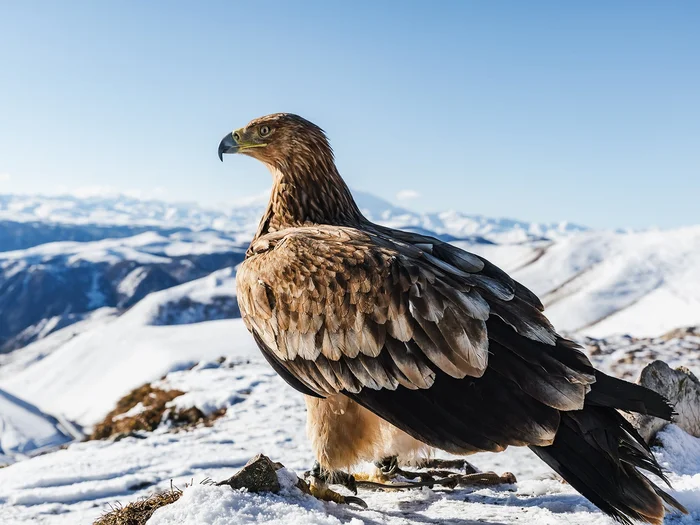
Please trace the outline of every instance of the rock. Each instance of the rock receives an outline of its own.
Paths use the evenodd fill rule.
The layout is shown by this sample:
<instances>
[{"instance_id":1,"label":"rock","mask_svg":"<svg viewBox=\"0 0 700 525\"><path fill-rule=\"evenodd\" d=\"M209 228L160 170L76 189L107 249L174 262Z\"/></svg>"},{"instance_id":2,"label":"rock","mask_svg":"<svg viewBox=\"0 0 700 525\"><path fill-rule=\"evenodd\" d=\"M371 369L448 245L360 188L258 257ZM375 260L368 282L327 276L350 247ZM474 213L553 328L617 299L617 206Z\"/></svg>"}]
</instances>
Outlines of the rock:
<instances>
[{"instance_id":1,"label":"rock","mask_svg":"<svg viewBox=\"0 0 700 525\"><path fill-rule=\"evenodd\" d=\"M700 380L688 369L682 366L673 371L664 361L657 360L649 364L643 369L640 377L639 384L664 395L674 407L676 415L673 422L692 436L700 437ZM629 419L647 442L651 442L655 436L668 422L661 419L646 415L635 414Z\"/></svg>"},{"instance_id":2,"label":"rock","mask_svg":"<svg viewBox=\"0 0 700 525\"><path fill-rule=\"evenodd\" d=\"M245 488L251 492L269 492L278 493L281 487L276 472L276 464L271 461L267 456L259 454L247 462L242 469L227 480L217 483L217 485L228 485L235 489Z\"/></svg>"}]
</instances>

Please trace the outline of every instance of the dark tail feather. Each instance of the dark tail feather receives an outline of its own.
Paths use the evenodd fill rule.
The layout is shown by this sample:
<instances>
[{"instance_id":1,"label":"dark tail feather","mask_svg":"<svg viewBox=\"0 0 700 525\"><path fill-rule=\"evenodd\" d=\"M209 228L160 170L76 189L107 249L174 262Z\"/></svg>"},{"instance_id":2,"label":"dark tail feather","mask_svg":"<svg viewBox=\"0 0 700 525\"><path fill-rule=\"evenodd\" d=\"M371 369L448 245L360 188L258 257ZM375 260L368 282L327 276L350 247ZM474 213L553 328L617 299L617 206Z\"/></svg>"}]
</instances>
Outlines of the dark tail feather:
<instances>
[{"instance_id":1,"label":"dark tail feather","mask_svg":"<svg viewBox=\"0 0 700 525\"><path fill-rule=\"evenodd\" d=\"M645 477L638 469L643 469L656 475L666 481L661 468L646 444L633 427L615 409L588 404L582 411L561 413L561 423L554 442L550 447L530 447L539 457L547 463L578 491L602 510L621 523L630 524L635 520L661 525L665 512L664 504L687 514L686 508Z\"/></svg>"},{"instance_id":2,"label":"dark tail feather","mask_svg":"<svg viewBox=\"0 0 700 525\"><path fill-rule=\"evenodd\" d=\"M586 398L586 402L593 405L616 408L621 410L654 416L670 421L674 413L672 405L660 394L642 386L609 376L596 369L595 374L596 380Z\"/></svg>"}]
</instances>

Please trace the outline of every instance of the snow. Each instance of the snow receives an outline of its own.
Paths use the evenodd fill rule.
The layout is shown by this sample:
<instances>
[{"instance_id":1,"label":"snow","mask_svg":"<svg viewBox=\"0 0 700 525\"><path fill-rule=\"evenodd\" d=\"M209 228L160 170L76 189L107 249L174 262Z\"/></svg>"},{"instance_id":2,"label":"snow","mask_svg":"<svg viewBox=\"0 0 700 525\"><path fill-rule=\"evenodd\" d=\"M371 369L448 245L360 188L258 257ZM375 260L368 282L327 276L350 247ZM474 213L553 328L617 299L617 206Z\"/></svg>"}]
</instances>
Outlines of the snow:
<instances>
[{"instance_id":1,"label":"snow","mask_svg":"<svg viewBox=\"0 0 700 525\"><path fill-rule=\"evenodd\" d=\"M205 277L150 294L134 306L130 312L131 316L142 321L147 324L160 324L159 318L162 314L162 308L187 298L192 302L204 305L213 303L216 298L226 297L236 299L235 268L226 268L209 274Z\"/></svg>"},{"instance_id":2,"label":"snow","mask_svg":"<svg viewBox=\"0 0 700 525\"><path fill-rule=\"evenodd\" d=\"M563 484L528 449L512 448L502 454L475 454L468 459L483 470L512 471L518 478L518 484L493 487L387 492L359 491L370 509L320 502L291 488L292 474L280 472L284 489L280 495L246 493L199 483L206 479L225 480L260 451L299 475L311 466L313 458L304 430L305 414L303 397L289 388L260 358L249 360L246 348L239 348L221 366L208 361L191 370L170 373L163 382L196 393L204 403L217 403L222 390L237 397L227 402L228 412L211 426L201 426L189 431L170 431L166 425L149 434L112 441L74 443L62 450L23 461L0 470L0 519L5 523L73 524L90 522L119 500L122 504L174 486L185 489L181 500L155 513L149 524L283 523L288 524L364 523L394 525L429 523L467 523L609 525L613 523L568 485ZM670 475L676 497L692 510L691 516L669 518L669 523L688 524L700 521L700 472L696 440L673 426L660 435L666 449L655 450L666 467L675 471Z\"/></svg>"},{"instance_id":3,"label":"snow","mask_svg":"<svg viewBox=\"0 0 700 525\"><path fill-rule=\"evenodd\" d=\"M148 274L148 269L144 267L138 267L127 274L117 287L118 292L129 297L133 296L139 285Z\"/></svg>"},{"instance_id":4,"label":"snow","mask_svg":"<svg viewBox=\"0 0 700 525\"><path fill-rule=\"evenodd\" d=\"M94 327L98 329L102 326L117 319L117 310L113 308L100 308L90 313L86 318L16 351L8 354L0 354L0 381L5 377L13 376L28 367L43 359L79 334L88 331Z\"/></svg>"},{"instance_id":5,"label":"snow","mask_svg":"<svg viewBox=\"0 0 700 525\"><path fill-rule=\"evenodd\" d=\"M32 405L0 389L0 466L22 458L27 455L46 449L64 444L72 440L72 436L54 419L48 416Z\"/></svg>"},{"instance_id":6,"label":"snow","mask_svg":"<svg viewBox=\"0 0 700 525\"><path fill-rule=\"evenodd\" d=\"M452 212L421 214L397 207L368 193L356 192L359 204L369 217L389 226L415 229L451 239L459 246L482 255L507 271L539 295L547 307L547 315L561 332L598 337L628 333L638 336L657 336L678 326L700 324L700 225L672 230L620 231L593 231L566 223L538 224L508 219L495 219ZM171 232L145 232L131 237L84 242L53 242L22 250L0 253L0 264L6 279L24 269L45 264L76 266L89 270L91 265L132 261L140 264L169 263L175 259L204 254L242 253L256 228L266 197L258 197L230 207L206 209L193 204L174 204L115 196L82 200L66 197L0 196L0 219L4 210L14 218L29 217L38 209L53 209L44 219L56 222L92 223L97 209L112 219L102 221L111 224L127 223L170 228ZM146 274L135 268L120 282L119 291L125 296L137 287ZM104 299L96 288L90 299L91 307L103 305Z\"/></svg>"},{"instance_id":7,"label":"snow","mask_svg":"<svg viewBox=\"0 0 700 525\"><path fill-rule=\"evenodd\" d=\"M675 491L671 492L688 510L692 509L691 516L686 518L689 523L691 518L695 518L694 524L700 522L700 438L691 436L675 425L669 425L656 436L661 446L654 449L661 466L675 474L670 476Z\"/></svg>"},{"instance_id":8,"label":"snow","mask_svg":"<svg viewBox=\"0 0 700 525\"><path fill-rule=\"evenodd\" d=\"M113 264L125 260L132 261L142 264L170 263L171 258L210 253L222 253L240 250L245 247L238 242L221 233L205 232L180 232L166 236L153 232L148 232L128 237L101 240L89 242L64 241L47 243L22 250L0 252L0 266L10 268L15 274L28 264L37 264L60 257L65 258L68 266L106 263ZM24 266L14 267L15 264Z\"/></svg>"},{"instance_id":9,"label":"snow","mask_svg":"<svg viewBox=\"0 0 700 525\"><path fill-rule=\"evenodd\" d=\"M205 362L195 367L191 371L180 371L169 374L165 379L154 383L154 387L164 390L179 390L185 393L169 402L167 406L175 410L186 410L195 406L207 416L223 408L229 407L242 401L243 397L238 393L240 389L235 383L232 388L230 374L222 373L218 368L218 364L211 362Z\"/></svg>"},{"instance_id":10,"label":"snow","mask_svg":"<svg viewBox=\"0 0 700 525\"><path fill-rule=\"evenodd\" d=\"M138 386L156 380L171 371L190 367L201 359L212 359L231 354L231 341L243 339L242 346L251 354L256 350L241 320L212 321L207 323L164 327L144 324L138 309L133 309L116 320L109 319L94 325L91 330L80 333L40 360L31 363L24 369L0 378L0 387L36 405L46 412L64 417L83 425L91 425L103 418L121 397Z\"/></svg>"},{"instance_id":11,"label":"snow","mask_svg":"<svg viewBox=\"0 0 700 525\"><path fill-rule=\"evenodd\" d=\"M700 225L674 230L625 233L597 231L584 232L547 243L540 242L523 245L487 245L463 242L459 245L483 256L510 272L513 277L533 290L546 305L546 314L559 331L597 337L628 333L643 337L658 336L676 327L700 324Z\"/></svg>"},{"instance_id":12,"label":"snow","mask_svg":"<svg viewBox=\"0 0 700 525\"><path fill-rule=\"evenodd\" d=\"M204 485L194 485L186 489L180 499L173 504L159 509L148 521L149 525L178 525L186 523L205 523L213 525L260 523L292 525L339 525L344 522L353 525L362 525L364 521L355 518L347 522L327 513L322 502L304 496L298 488L296 494L266 495L252 494L240 491L233 491L227 487L212 487Z\"/></svg>"},{"instance_id":13,"label":"snow","mask_svg":"<svg viewBox=\"0 0 700 525\"><path fill-rule=\"evenodd\" d=\"M537 524L612 525L594 506L556 478L546 465L527 449L513 448L501 454L476 454L468 459L483 470L515 473L519 481L515 486L388 492L361 491L360 496L369 504L369 509L320 502L292 490L281 495L237 493L228 488L200 484L204 479L225 480L257 453L264 453L299 474L311 467L313 457L305 432L305 408L303 397L285 384L263 360L237 321L210 321L195 325L152 327L137 306L118 319L105 316L84 325L87 330L66 341L42 360L31 363L3 381L12 383L15 374L43 382L39 389L53 388L41 401L76 416L83 424L103 417L123 391L166 375L154 385L185 392L171 402L171 409L196 407L208 414L226 407L226 414L209 425L182 432L165 424L153 432L115 441L74 442L62 450L20 461L0 471L0 523L87 524L117 502L125 503L170 488L171 482L185 491L180 501L157 512L150 520L154 524L183 523L366 523L391 525L477 522L533 525ZM659 436L666 448L654 450L669 470L675 496L693 512L689 517L670 517L668 523L689 524L700 519L700 440L692 438L673 426ZM144 354L155 351L164 367L154 366ZM182 364L196 355L205 356L194 368ZM68 373L71 379L54 389L50 384ZM92 333L105 335L97 341L81 340ZM56 355L53 365L35 368ZM23 392L33 399L39 393L25 388ZM125 368L122 363L129 363L137 356L136 365ZM60 330L42 342L62 334ZM229 356L222 363L218 355Z\"/></svg>"}]
</instances>

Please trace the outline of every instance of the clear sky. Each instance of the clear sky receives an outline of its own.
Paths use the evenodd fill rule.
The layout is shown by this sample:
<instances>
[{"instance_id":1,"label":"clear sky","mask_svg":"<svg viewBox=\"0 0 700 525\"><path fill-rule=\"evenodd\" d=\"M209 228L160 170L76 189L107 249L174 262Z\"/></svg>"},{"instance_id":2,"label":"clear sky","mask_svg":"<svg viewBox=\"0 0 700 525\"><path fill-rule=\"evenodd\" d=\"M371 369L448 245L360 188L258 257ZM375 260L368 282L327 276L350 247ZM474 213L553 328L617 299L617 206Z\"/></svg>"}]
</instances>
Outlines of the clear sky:
<instances>
[{"instance_id":1,"label":"clear sky","mask_svg":"<svg viewBox=\"0 0 700 525\"><path fill-rule=\"evenodd\" d=\"M168 199L220 203L263 192L271 184L267 171L250 158L228 158L222 166L215 153L222 135L258 116L279 111L295 112L319 124L329 133L341 172L351 186L425 212L453 208L464 212L541 221L567 220L596 227L667 227L700 223L700 1L477 2L251 1L201 2L53 2L0 0L0 193L46 193L115 190Z\"/></svg>"}]
</instances>

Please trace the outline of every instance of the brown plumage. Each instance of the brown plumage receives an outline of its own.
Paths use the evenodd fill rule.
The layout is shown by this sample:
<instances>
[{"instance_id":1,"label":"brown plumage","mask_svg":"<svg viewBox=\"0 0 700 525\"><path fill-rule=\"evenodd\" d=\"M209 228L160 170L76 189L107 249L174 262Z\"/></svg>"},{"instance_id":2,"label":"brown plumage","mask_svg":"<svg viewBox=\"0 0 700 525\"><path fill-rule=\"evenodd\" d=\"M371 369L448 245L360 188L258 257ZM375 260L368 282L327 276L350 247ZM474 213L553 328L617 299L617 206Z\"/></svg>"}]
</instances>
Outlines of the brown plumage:
<instances>
[{"instance_id":1,"label":"brown plumage","mask_svg":"<svg viewBox=\"0 0 700 525\"><path fill-rule=\"evenodd\" d=\"M245 153L265 163L273 174L273 191L260 226L237 276L238 300L244 321L269 363L289 384L307 396L309 435L318 460L328 469L347 468L362 460L377 460L390 455L410 455L435 447L459 454L504 450L508 445L528 446L596 505L620 521L638 520L661 523L665 504L683 510L681 506L642 475L639 468L664 476L647 446L616 409L632 410L670 419L671 409L658 394L597 372L576 345L558 335L542 313L543 308L536 296L488 261L431 237L385 228L365 220L335 166L333 153L321 128L292 114L275 114L255 120L223 139L218 153Z\"/></svg>"}]
</instances>

